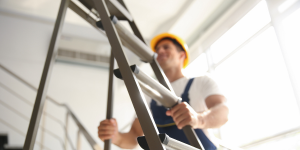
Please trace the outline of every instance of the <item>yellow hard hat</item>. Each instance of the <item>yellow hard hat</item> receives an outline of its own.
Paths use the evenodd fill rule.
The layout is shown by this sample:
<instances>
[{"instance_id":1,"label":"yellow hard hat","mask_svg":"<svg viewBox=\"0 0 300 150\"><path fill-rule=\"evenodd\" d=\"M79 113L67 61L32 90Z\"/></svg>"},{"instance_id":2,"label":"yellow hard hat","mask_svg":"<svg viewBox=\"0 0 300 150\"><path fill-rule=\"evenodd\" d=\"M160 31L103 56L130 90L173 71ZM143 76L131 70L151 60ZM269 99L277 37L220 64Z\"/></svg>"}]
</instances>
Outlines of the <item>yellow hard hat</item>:
<instances>
[{"instance_id":1,"label":"yellow hard hat","mask_svg":"<svg viewBox=\"0 0 300 150\"><path fill-rule=\"evenodd\" d=\"M183 68L185 68L188 64L189 60L189 56L188 47L186 43L185 44L184 40L177 36L173 34L167 33L163 33L161 34L160 34L156 36L151 40L150 45L153 51L156 52L155 48L159 41L163 39L164 38L170 38L176 40L182 47L186 54L186 57L183 63Z\"/></svg>"}]
</instances>

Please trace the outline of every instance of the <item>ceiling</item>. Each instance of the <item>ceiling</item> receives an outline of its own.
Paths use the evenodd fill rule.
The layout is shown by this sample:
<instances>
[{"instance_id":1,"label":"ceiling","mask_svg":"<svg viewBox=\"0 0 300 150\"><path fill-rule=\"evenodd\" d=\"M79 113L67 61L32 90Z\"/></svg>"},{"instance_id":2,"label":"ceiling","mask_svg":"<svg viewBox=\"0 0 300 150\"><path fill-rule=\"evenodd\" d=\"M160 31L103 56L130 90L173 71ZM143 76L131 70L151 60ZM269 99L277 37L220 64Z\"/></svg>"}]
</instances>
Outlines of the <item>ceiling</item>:
<instances>
[{"instance_id":1,"label":"ceiling","mask_svg":"<svg viewBox=\"0 0 300 150\"><path fill-rule=\"evenodd\" d=\"M187 40L194 32L198 28L208 20L212 18L209 18L214 12L217 12L220 7L224 6L224 3L228 4L232 4L235 0L165 0L124 0L125 3L133 17L136 23L142 34L146 40L150 40L154 36L162 32L170 32L178 35ZM7 9L41 17L54 19L56 16L60 2L60 0L0 0L0 7ZM68 11L66 19L67 22L76 24L84 26L91 26L73 12Z\"/></svg>"},{"instance_id":2,"label":"ceiling","mask_svg":"<svg viewBox=\"0 0 300 150\"><path fill-rule=\"evenodd\" d=\"M239 0L162 0L124 0L127 7L144 38L148 42L156 35L163 32L171 32L183 38L191 48L198 39L201 38L202 34L206 30L215 22L231 7ZM57 14L60 2L60 0L0 0L0 9L7 10L38 17L54 20ZM69 9L66 16L66 22L72 24L85 27L94 28L85 21L76 14L76 13ZM124 22L124 25L129 28L128 23ZM79 0L72 0L75 2Z\"/></svg>"}]
</instances>

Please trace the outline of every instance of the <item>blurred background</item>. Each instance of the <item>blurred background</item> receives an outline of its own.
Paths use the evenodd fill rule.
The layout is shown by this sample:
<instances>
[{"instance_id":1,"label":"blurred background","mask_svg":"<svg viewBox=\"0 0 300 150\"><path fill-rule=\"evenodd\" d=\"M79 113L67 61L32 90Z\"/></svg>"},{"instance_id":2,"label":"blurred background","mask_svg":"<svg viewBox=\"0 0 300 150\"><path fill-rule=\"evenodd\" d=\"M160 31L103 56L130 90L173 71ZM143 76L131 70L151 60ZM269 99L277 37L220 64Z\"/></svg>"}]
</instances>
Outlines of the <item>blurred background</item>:
<instances>
[{"instance_id":1,"label":"blurred background","mask_svg":"<svg viewBox=\"0 0 300 150\"><path fill-rule=\"evenodd\" d=\"M184 74L189 77L208 75L215 79L228 100L227 104L230 110L229 121L219 129L211 129L222 145L218 149L273 150L300 150L300 22L300 0L149 0L123 0L147 43L156 35L163 32L170 32L183 38L189 46L191 59L189 66L183 70ZM36 89L39 84L60 3L60 0L0 0L0 136L8 141L6 147L22 147L24 143L34 102L36 97ZM105 119L108 87L108 76L110 48L107 38L74 12L68 8L58 47L47 95L59 103L67 104L72 111L93 138L102 148L104 144L97 136L97 128L101 120ZM80 149L92 149L84 137L78 135L78 128L74 120L67 116L67 109L47 100L36 139L35 150L49 149L54 150L77 149L78 136L81 140ZM135 116L135 112L123 81L115 79L114 109L113 115L118 121L120 130L124 133L128 131ZM126 55L130 64L137 64L146 72L154 76L149 64L141 62L137 56L126 49ZM131 31L128 22L121 22L126 27ZM76 4L81 5L77 0L71 0ZM113 145L112 150L121 149Z\"/></svg>"}]
</instances>

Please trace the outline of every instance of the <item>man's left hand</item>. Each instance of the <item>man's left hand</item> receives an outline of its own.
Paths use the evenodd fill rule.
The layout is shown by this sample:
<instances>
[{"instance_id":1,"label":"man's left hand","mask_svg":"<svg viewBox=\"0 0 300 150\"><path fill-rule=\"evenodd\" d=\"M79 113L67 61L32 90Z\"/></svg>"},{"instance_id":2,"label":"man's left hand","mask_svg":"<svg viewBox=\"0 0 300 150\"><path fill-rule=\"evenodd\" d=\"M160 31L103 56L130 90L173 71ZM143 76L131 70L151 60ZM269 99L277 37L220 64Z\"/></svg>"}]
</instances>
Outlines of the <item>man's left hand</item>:
<instances>
[{"instance_id":1,"label":"man's left hand","mask_svg":"<svg viewBox=\"0 0 300 150\"><path fill-rule=\"evenodd\" d=\"M183 127L187 125L191 125L193 128L197 128L203 121L201 116L196 112L194 110L188 103L184 102L181 103L175 106L170 110L166 111L166 115L169 116L171 116L173 119L178 128L178 129L182 129Z\"/></svg>"}]
</instances>

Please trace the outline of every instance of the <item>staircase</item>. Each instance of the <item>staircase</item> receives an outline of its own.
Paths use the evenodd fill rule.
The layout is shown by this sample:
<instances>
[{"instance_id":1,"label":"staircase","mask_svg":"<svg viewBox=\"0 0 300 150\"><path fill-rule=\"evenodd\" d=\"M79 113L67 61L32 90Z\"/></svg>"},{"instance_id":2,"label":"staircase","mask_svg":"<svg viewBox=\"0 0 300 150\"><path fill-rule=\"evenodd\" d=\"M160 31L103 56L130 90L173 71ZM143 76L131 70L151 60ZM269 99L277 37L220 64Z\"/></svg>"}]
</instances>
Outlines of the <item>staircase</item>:
<instances>
[{"instance_id":1,"label":"staircase","mask_svg":"<svg viewBox=\"0 0 300 150\"><path fill-rule=\"evenodd\" d=\"M43 137L46 135L56 142L60 143L58 149L62 149L66 150L68 147L74 150L81 150L81 137L90 145L90 149L97 150L102 150L93 138L87 131L80 121L68 105L60 103L48 96L46 96L45 107L44 112L43 110L40 126L38 127L41 134L38 140L35 141L36 146L37 146L42 150L52 150L57 148L51 147L54 145L45 145L45 141L50 139ZM26 129L25 124L29 121L29 117L17 108L9 105L8 102L10 101L5 101L5 97L1 97L0 102L0 109L1 115L0 120L0 124L4 127L22 137L26 137L26 132L24 132ZM17 90L4 84L5 83L0 82L0 87L5 91L16 97L17 99L18 106L25 107L25 104L32 108L33 104L26 98L19 94ZM0 150L21 150L24 148L21 146L15 146L9 145L8 136L6 129L2 130L1 128L0 139ZM35 91L38 89L2 65L0 63L0 69L5 72L12 77L17 81L25 85L26 87ZM65 114L61 114L61 116L65 116L65 122L62 121L60 116L55 116L49 112L45 111L47 106L46 103L50 102L54 106L56 110L60 109L64 110ZM60 129L56 128L52 130L45 128L44 123L45 119L50 120L60 126ZM71 120L77 131L70 131L68 120ZM77 132L76 143L72 141L70 134L75 133ZM14 119L22 122L14 123L10 122ZM15 117L7 117L7 113L11 114ZM60 131L61 128L63 133L55 132L53 131Z\"/></svg>"},{"instance_id":2,"label":"staircase","mask_svg":"<svg viewBox=\"0 0 300 150\"><path fill-rule=\"evenodd\" d=\"M8 144L8 135L6 134L0 134L0 150L22 150L22 147L10 146Z\"/></svg>"}]
</instances>

